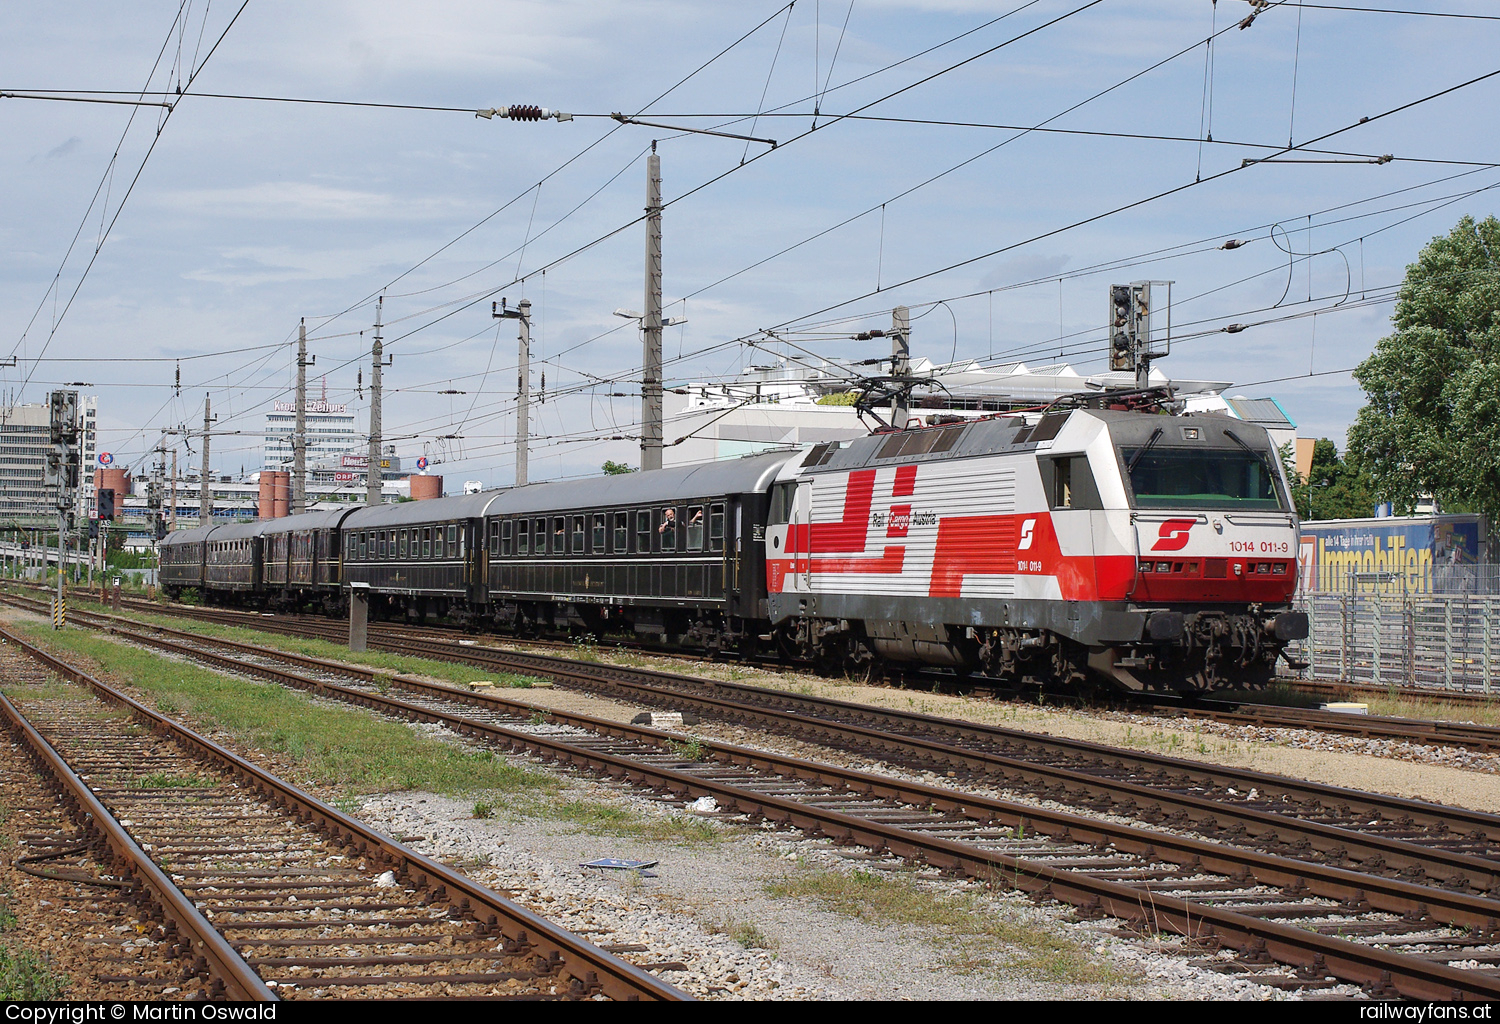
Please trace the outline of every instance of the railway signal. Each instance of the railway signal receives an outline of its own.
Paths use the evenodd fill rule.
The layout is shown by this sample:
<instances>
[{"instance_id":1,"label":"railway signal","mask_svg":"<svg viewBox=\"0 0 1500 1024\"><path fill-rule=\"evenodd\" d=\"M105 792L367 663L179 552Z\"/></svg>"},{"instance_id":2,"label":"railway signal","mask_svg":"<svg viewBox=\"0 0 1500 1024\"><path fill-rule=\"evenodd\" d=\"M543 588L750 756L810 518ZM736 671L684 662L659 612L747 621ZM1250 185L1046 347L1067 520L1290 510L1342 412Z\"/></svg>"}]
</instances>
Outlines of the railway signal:
<instances>
[{"instance_id":1,"label":"railway signal","mask_svg":"<svg viewBox=\"0 0 1500 1024\"><path fill-rule=\"evenodd\" d=\"M1136 373L1136 388L1144 390L1150 386L1149 376L1150 364L1154 359L1165 357L1170 351L1170 329L1171 281L1137 281L1127 285L1112 285L1110 291L1110 370ZM1165 290L1165 322L1159 334L1153 339L1152 315L1153 309L1152 285Z\"/></svg>"}]
</instances>

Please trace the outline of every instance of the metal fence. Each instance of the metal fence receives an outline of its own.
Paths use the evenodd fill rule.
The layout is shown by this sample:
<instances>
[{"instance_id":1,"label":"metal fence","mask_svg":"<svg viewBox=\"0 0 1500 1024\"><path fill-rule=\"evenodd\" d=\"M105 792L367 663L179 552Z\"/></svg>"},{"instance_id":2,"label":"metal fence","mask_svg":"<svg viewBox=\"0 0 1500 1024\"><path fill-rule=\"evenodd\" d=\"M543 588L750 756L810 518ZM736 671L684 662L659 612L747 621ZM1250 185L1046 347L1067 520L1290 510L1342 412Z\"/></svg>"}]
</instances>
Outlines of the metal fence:
<instances>
[{"instance_id":1,"label":"metal fence","mask_svg":"<svg viewBox=\"0 0 1500 1024\"><path fill-rule=\"evenodd\" d=\"M1304 674L1310 678L1362 682L1391 687L1413 686L1492 693L1492 685L1500 684L1500 594L1304 593L1296 604L1309 615L1310 637L1288 649L1296 659L1310 663Z\"/></svg>"},{"instance_id":2,"label":"metal fence","mask_svg":"<svg viewBox=\"0 0 1500 1024\"><path fill-rule=\"evenodd\" d=\"M1316 593L1359 594L1483 595L1500 596L1500 565L1491 563L1463 564L1438 562L1388 569L1383 566L1337 573L1325 571L1316 575L1318 586Z\"/></svg>"}]
</instances>

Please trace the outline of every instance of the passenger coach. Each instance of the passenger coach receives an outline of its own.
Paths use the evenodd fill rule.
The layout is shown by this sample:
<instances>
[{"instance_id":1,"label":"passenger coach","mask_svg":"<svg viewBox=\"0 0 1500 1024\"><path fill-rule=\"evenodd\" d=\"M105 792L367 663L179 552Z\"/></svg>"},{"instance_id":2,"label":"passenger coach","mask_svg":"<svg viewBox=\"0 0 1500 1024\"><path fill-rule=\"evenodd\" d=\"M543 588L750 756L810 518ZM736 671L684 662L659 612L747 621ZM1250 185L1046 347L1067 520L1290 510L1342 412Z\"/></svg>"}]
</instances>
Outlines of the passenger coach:
<instances>
[{"instance_id":1,"label":"passenger coach","mask_svg":"<svg viewBox=\"0 0 1500 1024\"><path fill-rule=\"evenodd\" d=\"M767 493L778 470L796 453L781 452L701 465L522 487L501 493L485 513L484 577L494 623L519 630L570 628L597 634L622 630L713 648L752 640L746 622L764 620L764 528Z\"/></svg>"}]
</instances>

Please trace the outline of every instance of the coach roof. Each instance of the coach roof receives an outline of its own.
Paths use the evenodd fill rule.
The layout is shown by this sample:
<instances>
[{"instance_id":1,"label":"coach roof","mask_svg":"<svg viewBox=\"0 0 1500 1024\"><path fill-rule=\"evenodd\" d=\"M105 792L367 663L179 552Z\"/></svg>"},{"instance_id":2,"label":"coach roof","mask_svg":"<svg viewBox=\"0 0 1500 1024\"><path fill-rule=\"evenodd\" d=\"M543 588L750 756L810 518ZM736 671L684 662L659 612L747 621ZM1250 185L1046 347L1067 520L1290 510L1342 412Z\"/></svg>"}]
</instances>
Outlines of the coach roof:
<instances>
[{"instance_id":1,"label":"coach roof","mask_svg":"<svg viewBox=\"0 0 1500 1024\"><path fill-rule=\"evenodd\" d=\"M425 500L366 506L350 514L342 525L347 531L459 520L482 516L491 503L508 491L492 490L479 493Z\"/></svg>"},{"instance_id":2,"label":"coach roof","mask_svg":"<svg viewBox=\"0 0 1500 1024\"><path fill-rule=\"evenodd\" d=\"M159 547L168 547L204 541L214 530L219 528L223 524L215 524L208 526L189 529L172 531L160 543Z\"/></svg>"},{"instance_id":3,"label":"coach roof","mask_svg":"<svg viewBox=\"0 0 1500 1024\"><path fill-rule=\"evenodd\" d=\"M781 465L799 452L780 451L735 459L651 471L530 485L501 493L486 514L490 516L604 508L705 499L734 494L762 492L768 489Z\"/></svg>"},{"instance_id":4,"label":"coach roof","mask_svg":"<svg viewBox=\"0 0 1500 1024\"><path fill-rule=\"evenodd\" d=\"M341 520L353 511L355 507L346 507L338 509L303 513L262 522L260 532L263 536L267 536L301 530L309 530L337 528Z\"/></svg>"}]
</instances>

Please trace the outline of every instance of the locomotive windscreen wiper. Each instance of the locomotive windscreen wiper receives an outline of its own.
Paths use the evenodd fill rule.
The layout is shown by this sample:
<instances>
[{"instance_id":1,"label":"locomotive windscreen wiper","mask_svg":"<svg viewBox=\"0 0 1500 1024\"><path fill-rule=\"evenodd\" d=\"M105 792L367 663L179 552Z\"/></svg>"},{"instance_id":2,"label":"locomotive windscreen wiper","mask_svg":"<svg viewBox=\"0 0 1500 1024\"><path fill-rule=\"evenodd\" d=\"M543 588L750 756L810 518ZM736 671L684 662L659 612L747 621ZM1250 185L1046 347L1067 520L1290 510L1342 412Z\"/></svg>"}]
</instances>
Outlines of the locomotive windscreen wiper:
<instances>
[{"instance_id":1,"label":"locomotive windscreen wiper","mask_svg":"<svg viewBox=\"0 0 1500 1024\"><path fill-rule=\"evenodd\" d=\"M1133 473L1136 466L1141 460L1152 448L1163 434L1163 428L1157 427L1149 437L1146 443L1135 454L1127 466L1127 473Z\"/></svg>"},{"instance_id":2,"label":"locomotive windscreen wiper","mask_svg":"<svg viewBox=\"0 0 1500 1024\"><path fill-rule=\"evenodd\" d=\"M1265 452L1254 449L1239 437L1232 430L1224 429L1223 434L1256 459L1274 476L1274 471L1268 460Z\"/></svg>"}]
</instances>

